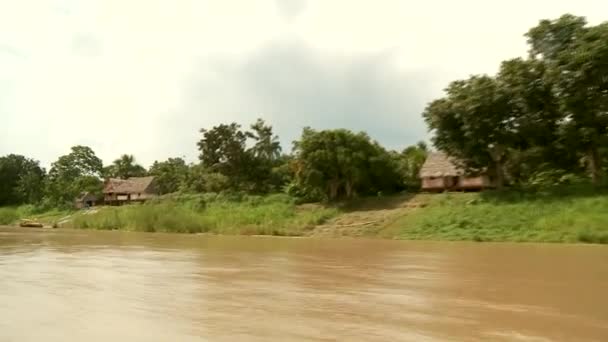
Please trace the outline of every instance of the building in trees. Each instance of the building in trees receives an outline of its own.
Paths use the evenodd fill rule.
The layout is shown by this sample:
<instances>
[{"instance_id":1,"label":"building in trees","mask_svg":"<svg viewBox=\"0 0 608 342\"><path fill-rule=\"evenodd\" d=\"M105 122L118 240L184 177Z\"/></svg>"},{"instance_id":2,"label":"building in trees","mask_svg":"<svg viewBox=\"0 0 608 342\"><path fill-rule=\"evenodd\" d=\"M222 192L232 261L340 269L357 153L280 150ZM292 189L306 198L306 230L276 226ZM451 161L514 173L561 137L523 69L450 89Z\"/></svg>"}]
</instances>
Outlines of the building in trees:
<instances>
[{"instance_id":1,"label":"building in trees","mask_svg":"<svg viewBox=\"0 0 608 342\"><path fill-rule=\"evenodd\" d=\"M88 192L82 192L75 200L75 204L74 204L76 209L81 209L90 207L94 206L98 204L99 200L98 196L93 193L86 191Z\"/></svg>"},{"instance_id":2,"label":"building in trees","mask_svg":"<svg viewBox=\"0 0 608 342\"><path fill-rule=\"evenodd\" d=\"M146 177L133 177L126 179L111 178L106 180L103 191L105 204L112 205L120 205L132 202L142 202L157 197L157 193L155 183L155 177L151 176Z\"/></svg>"},{"instance_id":3,"label":"building in trees","mask_svg":"<svg viewBox=\"0 0 608 342\"><path fill-rule=\"evenodd\" d=\"M487 188L492 188L496 187L496 181L492 176L484 172L474 175L467 174L463 168L459 166L458 161L441 152L434 152L429 154L420 171L421 184L422 190L429 191L462 190L481 190Z\"/></svg>"}]
</instances>

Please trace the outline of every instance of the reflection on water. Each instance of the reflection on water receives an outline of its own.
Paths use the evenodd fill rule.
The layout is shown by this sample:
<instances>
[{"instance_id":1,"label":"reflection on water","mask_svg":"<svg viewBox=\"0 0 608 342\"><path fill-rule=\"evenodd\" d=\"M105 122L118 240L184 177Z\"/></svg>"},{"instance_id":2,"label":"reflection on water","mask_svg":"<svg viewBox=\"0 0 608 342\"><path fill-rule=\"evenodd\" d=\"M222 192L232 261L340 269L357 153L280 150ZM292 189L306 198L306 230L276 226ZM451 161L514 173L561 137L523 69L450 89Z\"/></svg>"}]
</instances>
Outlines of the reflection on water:
<instances>
[{"instance_id":1,"label":"reflection on water","mask_svg":"<svg viewBox=\"0 0 608 342\"><path fill-rule=\"evenodd\" d=\"M105 232L0 229L0 341L307 341L311 340L374 341L608 341L608 248L599 246L432 243L341 239L333 240L242 237L221 237Z\"/></svg>"}]
</instances>

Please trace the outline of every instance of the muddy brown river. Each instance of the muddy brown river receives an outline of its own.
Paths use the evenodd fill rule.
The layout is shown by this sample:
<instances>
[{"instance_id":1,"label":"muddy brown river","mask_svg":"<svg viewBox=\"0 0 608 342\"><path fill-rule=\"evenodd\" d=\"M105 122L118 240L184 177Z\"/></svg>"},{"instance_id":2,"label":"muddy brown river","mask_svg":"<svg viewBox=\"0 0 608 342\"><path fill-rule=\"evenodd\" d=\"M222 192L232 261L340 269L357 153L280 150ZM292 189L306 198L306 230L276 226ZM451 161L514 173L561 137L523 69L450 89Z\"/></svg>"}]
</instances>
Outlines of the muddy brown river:
<instances>
[{"instance_id":1,"label":"muddy brown river","mask_svg":"<svg viewBox=\"0 0 608 342\"><path fill-rule=\"evenodd\" d=\"M343 239L316 240L312 239L208 236L0 228L0 342L53 341L453 341L608 341L608 248L604 246L415 242Z\"/></svg>"}]
</instances>

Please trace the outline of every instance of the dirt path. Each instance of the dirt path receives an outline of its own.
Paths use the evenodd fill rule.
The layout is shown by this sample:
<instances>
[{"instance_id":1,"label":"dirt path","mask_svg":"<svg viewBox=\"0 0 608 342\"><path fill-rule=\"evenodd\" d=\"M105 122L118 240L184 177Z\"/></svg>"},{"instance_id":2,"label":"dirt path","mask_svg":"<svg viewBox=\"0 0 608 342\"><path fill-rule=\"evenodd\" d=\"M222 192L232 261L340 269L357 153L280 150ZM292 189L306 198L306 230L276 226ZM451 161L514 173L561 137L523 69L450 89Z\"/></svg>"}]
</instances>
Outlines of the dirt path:
<instances>
[{"instance_id":1,"label":"dirt path","mask_svg":"<svg viewBox=\"0 0 608 342\"><path fill-rule=\"evenodd\" d=\"M366 236L390 236L391 232L384 230L388 224L412 211L427 205L429 195L425 194L419 194L417 195L406 195L386 198L385 200L374 199L370 200L363 200L354 207L345 209L344 213L329 221L322 225L317 226L310 232L310 236L317 237Z\"/></svg>"}]
</instances>

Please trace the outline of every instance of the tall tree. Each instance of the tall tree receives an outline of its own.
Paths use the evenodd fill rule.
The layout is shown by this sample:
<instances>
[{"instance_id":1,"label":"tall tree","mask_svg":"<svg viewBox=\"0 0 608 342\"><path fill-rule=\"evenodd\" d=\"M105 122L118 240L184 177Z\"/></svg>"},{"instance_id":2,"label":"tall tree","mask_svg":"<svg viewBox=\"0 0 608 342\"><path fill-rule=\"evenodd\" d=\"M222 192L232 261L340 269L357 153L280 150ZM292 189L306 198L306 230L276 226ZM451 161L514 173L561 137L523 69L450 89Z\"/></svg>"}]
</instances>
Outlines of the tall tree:
<instances>
[{"instance_id":1,"label":"tall tree","mask_svg":"<svg viewBox=\"0 0 608 342\"><path fill-rule=\"evenodd\" d=\"M420 187L420 180L419 173L421 168L425 161L428 154L428 146L422 141L414 145L406 147L402 152L394 156L396 160L398 172L402 180L404 187L409 190L418 190Z\"/></svg>"},{"instance_id":2,"label":"tall tree","mask_svg":"<svg viewBox=\"0 0 608 342\"><path fill-rule=\"evenodd\" d=\"M11 154L0 158L0 206L5 205L14 205L24 203L34 203L40 201L43 195L43 185L45 174L45 170L41 168L38 162L20 155Z\"/></svg>"},{"instance_id":3,"label":"tall tree","mask_svg":"<svg viewBox=\"0 0 608 342\"><path fill-rule=\"evenodd\" d=\"M213 171L222 173L226 176L230 177L232 182L237 183L241 181L247 169L247 165L249 160L246 148L247 134L241 130L241 126L236 123L227 124L221 124L209 130L203 129L200 130L203 136L197 144L200 152L199 156L202 166Z\"/></svg>"},{"instance_id":4,"label":"tall tree","mask_svg":"<svg viewBox=\"0 0 608 342\"><path fill-rule=\"evenodd\" d=\"M555 20L543 20L527 33L531 57L545 63L549 71L548 76L553 81L555 93L563 109L562 130L565 141L583 154L588 164L592 180L598 185L603 179L602 160L602 146L608 146L608 62L608 21L596 26L588 26L585 18L567 14Z\"/></svg>"},{"instance_id":5,"label":"tall tree","mask_svg":"<svg viewBox=\"0 0 608 342\"><path fill-rule=\"evenodd\" d=\"M104 168L104 177L108 177L126 179L132 177L141 177L146 175L146 171L144 167L136 163L134 155L123 154L120 158L114 160L113 164L108 167Z\"/></svg>"},{"instance_id":6,"label":"tall tree","mask_svg":"<svg viewBox=\"0 0 608 342\"><path fill-rule=\"evenodd\" d=\"M250 126L252 132L248 132L248 136L254 139L254 146L250 149L254 156L254 157L272 161L278 159L281 154L281 148L278 136L273 134L272 126L265 124L264 120L258 118L255 123Z\"/></svg>"},{"instance_id":7,"label":"tall tree","mask_svg":"<svg viewBox=\"0 0 608 342\"><path fill-rule=\"evenodd\" d=\"M236 123L218 125L209 130L201 129L202 139L197 143L200 153L201 167L205 170L205 174L219 173L228 178L231 188L259 193L263 193L275 190L282 185L281 177L271 171L281 164L281 147L277 136L273 133L272 126L266 124L262 119L258 119L255 123L250 126L251 131L245 131ZM248 144L252 147L247 148Z\"/></svg>"},{"instance_id":8,"label":"tall tree","mask_svg":"<svg viewBox=\"0 0 608 342\"><path fill-rule=\"evenodd\" d=\"M357 134L344 129L317 131L310 128L305 128L299 141L294 142L295 161L293 162L296 180L300 187L310 192L323 192L329 200L334 200L342 196L348 198L370 189L380 191L385 189L384 181L397 178L391 167L391 159L387 152L374 142L363 132Z\"/></svg>"},{"instance_id":9,"label":"tall tree","mask_svg":"<svg viewBox=\"0 0 608 342\"><path fill-rule=\"evenodd\" d=\"M492 164L499 188L503 185L504 166L508 148L516 144L521 137L517 133L517 120L512 116L513 112L510 110L508 98L496 80L487 76L474 76L466 80L452 82L446 90L447 96L428 105L423 115L431 130L435 132L433 140L436 146L449 154L460 158L469 170L478 170Z\"/></svg>"},{"instance_id":10,"label":"tall tree","mask_svg":"<svg viewBox=\"0 0 608 342\"><path fill-rule=\"evenodd\" d=\"M46 196L52 203L57 205L71 203L79 193L85 191L100 192L102 185L100 178L103 169L102 162L95 154L92 149L86 146L73 146L69 154L59 157L57 161L53 163L48 175L46 189Z\"/></svg>"},{"instance_id":11,"label":"tall tree","mask_svg":"<svg viewBox=\"0 0 608 342\"><path fill-rule=\"evenodd\" d=\"M178 191L185 180L188 173L188 167L182 158L169 158L168 160L161 162L155 161L149 170L149 174L155 176L156 187L160 194L172 193Z\"/></svg>"}]
</instances>

